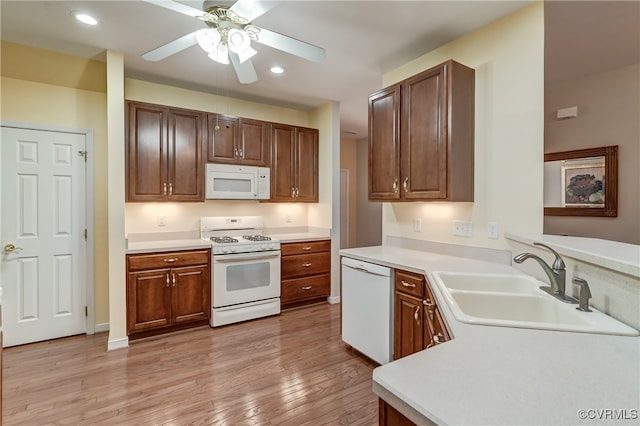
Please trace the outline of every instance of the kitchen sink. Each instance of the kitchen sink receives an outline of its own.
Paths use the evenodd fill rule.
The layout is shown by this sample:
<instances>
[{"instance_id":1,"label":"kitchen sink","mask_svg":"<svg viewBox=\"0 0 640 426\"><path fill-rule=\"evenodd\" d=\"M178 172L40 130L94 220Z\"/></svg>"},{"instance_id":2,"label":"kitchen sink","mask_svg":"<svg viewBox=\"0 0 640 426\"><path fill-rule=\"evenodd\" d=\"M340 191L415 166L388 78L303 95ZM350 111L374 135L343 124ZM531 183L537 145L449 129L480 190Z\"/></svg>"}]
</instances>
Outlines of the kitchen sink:
<instances>
[{"instance_id":1,"label":"kitchen sink","mask_svg":"<svg viewBox=\"0 0 640 426\"><path fill-rule=\"evenodd\" d=\"M532 277L526 275L478 274L460 273L438 272L439 278L448 289L484 292L501 292L506 293L529 294L537 295L539 286L545 284Z\"/></svg>"},{"instance_id":2,"label":"kitchen sink","mask_svg":"<svg viewBox=\"0 0 640 426\"><path fill-rule=\"evenodd\" d=\"M472 324L590 333L635 336L640 335L638 331L591 307L592 312L583 312L576 309L577 304L564 303L538 288L546 284L532 277L524 275L476 274L468 273L434 272L435 283L444 295L447 304L457 321Z\"/></svg>"}]
</instances>

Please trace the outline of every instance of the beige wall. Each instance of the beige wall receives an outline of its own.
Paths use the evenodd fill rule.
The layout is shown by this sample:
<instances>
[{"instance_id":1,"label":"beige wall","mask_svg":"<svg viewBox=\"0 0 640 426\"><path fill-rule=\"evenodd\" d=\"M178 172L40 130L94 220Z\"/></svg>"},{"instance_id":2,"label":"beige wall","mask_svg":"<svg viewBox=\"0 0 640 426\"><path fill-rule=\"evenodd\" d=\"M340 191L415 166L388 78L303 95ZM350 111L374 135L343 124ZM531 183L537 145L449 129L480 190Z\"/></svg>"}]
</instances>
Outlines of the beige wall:
<instances>
[{"instance_id":1,"label":"beige wall","mask_svg":"<svg viewBox=\"0 0 640 426\"><path fill-rule=\"evenodd\" d=\"M613 145L619 145L618 214L618 218L601 218L545 216L544 221L544 232L550 234L567 235L598 238L640 245L640 169L638 165L640 158L640 63L618 69L573 80L548 83L545 89L545 152L555 152ZM558 120L555 113L559 108L578 106L578 117L574 119Z\"/></svg>"},{"instance_id":2,"label":"beige wall","mask_svg":"<svg viewBox=\"0 0 640 426\"><path fill-rule=\"evenodd\" d=\"M98 326L109 323L108 285L107 204L107 172L106 168L107 142L106 83L106 67L103 62L50 52L39 49L2 42L2 69L0 115L1 120L7 120L93 130L94 157L94 189L94 230L94 291L95 321Z\"/></svg>"},{"instance_id":3,"label":"beige wall","mask_svg":"<svg viewBox=\"0 0 640 426\"><path fill-rule=\"evenodd\" d=\"M357 171L357 144L355 140L349 139L342 139L340 146L340 169L348 170L349 176L348 196L349 214L348 218L349 224L348 234L349 242L348 247L356 247L356 234L357 224L356 220L357 214L356 189Z\"/></svg>"},{"instance_id":4,"label":"beige wall","mask_svg":"<svg viewBox=\"0 0 640 426\"><path fill-rule=\"evenodd\" d=\"M508 246L502 236L504 231L542 233L543 92L544 26L542 2L535 2L506 17L450 43L384 75L383 83L385 87L452 58L476 70L475 115L475 194L473 203L446 203L442 202L408 203L383 203L383 239L388 235L468 245L504 249ZM473 238L452 236L452 220L469 220L473 222ZM500 239L487 238L487 222L498 222ZM422 232L413 232L413 218L422 218Z\"/></svg>"}]
</instances>

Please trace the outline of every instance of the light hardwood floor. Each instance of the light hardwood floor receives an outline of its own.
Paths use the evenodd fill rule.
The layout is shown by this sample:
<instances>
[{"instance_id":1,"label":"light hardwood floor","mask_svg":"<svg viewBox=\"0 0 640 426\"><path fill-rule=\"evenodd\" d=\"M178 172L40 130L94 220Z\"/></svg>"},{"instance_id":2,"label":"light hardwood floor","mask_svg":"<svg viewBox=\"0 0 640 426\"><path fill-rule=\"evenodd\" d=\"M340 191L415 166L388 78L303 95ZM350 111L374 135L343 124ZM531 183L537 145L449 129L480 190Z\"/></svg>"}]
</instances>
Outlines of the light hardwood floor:
<instances>
[{"instance_id":1,"label":"light hardwood floor","mask_svg":"<svg viewBox=\"0 0 640 426\"><path fill-rule=\"evenodd\" d=\"M371 376L376 364L356 353L348 351L340 338L339 305L321 304L285 311L281 315L214 329L205 327L132 342L129 348L106 352L107 335L80 336L6 349L4 353L4 375L3 426L20 424L129 425L377 425L377 397L373 394Z\"/></svg>"}]
</instances>

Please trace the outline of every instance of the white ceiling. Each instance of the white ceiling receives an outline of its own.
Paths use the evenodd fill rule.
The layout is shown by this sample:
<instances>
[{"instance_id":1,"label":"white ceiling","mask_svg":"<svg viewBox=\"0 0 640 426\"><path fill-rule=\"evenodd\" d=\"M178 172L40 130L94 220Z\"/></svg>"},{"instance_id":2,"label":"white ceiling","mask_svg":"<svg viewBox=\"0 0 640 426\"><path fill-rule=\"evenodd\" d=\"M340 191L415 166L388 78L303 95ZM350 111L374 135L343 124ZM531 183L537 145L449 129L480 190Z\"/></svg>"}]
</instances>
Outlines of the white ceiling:
<instances>
[{"instance_id":1,"label":"white ceiling","mask_svg":"<svg viewBox=\"0 0 640 426\"><path fill-rule=\"evenodd\" d=\"M106 48L123 52L127 76L213 93L297 108L311 109L330 101L339 101L342 137L363 138L367 133L367 96L381 87L383 74L444 44L510 13L527 4L530 0L502 1L283 1L275 8L254 20L255 24L322 47L327 51L326 59L321 63L309 62L257 43L253 46L259 52L253 59L259 81L249 85L239 84L231 65L220 65L210 60L197 45L159 62L145 62L139 55L204 26L199 20L141 1L13 1L0 0L1 39L52 50L101 59ZM545 1L545 77L547 81L560 80L640 62L640 1ZM78 23L69 15L72 10L88 11L101 22L96 28ZM288 72L280 76L269 74L268 67L276 63L284 66ZM201 9L201 1L183 0L185 4Z\"/></svg>"},{"instance_id":2,"label":"white ceiling","mask_svg":"<svg viewBox=\"0 0 640 426\"><path fill-rule=\"evenodd\" d=\"M197 45L159 62L145 62L139 55L204 26L200 20L139 1L1 1L0 5L2 40L83 56L101 58L106 49L124 52L125 75L202 91L310 110L331 100L340 102L341 129L344 137L361 138L367 135L367 96L382 87L382 74L417 57L526 5L528 1L283 1L278 6L255 20L255 24L322 47L326 50L326 59L321 63L309 62L257 43L253 45L258 52L253 61L259 81L249 85L239 84L231 65L220 65L210 60ZM70 15L71 10L88 11L101 22L97 27L90 27L75 21ZM270 75L268 67L276 63L284 66L288 71L282 76ZM182 1L200 10L202 1Z\"/></svg>"}]
</instances>

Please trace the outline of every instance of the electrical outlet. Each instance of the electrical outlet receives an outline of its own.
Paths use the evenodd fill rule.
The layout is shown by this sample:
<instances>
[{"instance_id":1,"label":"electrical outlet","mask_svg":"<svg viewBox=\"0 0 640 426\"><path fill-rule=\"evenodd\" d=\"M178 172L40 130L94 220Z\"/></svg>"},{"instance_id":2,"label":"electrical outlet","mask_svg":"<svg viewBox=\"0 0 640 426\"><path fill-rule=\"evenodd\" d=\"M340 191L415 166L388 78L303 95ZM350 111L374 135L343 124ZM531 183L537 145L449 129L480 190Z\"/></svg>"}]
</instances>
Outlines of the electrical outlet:
<instances>
[{"instance_id":1,"label":"electrical outlet","mask_svg":"<svg viewBox=\"0 0 640 426\"><path fill-rule=\"evenodd\" d=\"M421 218L414 218L413 227L414 232L421 232Z\"/></svg>"},{"instance_id":2,"label":"electrical outlet","mask_svg":"<svg viewBox=\"0 0 640 426\"><path fill-rule=\"evenodd\" d=\"M487 232L488 238L497 239L498 237L498 223L496 222L488 222Z\"/></svg>"},{"instance_id":3,"label":"electrical outlet","mask_svg":"<svg viewBox=\"0 0 640 426\"><path fill-rule=\"evenodd\" d=\"M288 223L292 223L292 218L291 214L287 213L285 216L285 222Z\"/></svg>"},{"instance_id":4,"label":"electrical outlet","mask_svg":"<svg viewBox=\"0 0 640 426\"><path fill-rule=\"evenodd\" d=\"M473 226L471 221L467 221L453 220L453 235L460 236L468 237L472 237L473 233Z\"/></svg>"},{"instance_id":5,"label":"electrical outlet","mask_svg":"<svg viewBox=\"0 0 640 426\"><path fill-rule=\"evenodd\" d=\"M160 226L166 226L166 216L162 215L161 215L157 217L157 225Z\"/></svg>"}]
</instances>

